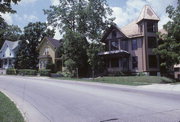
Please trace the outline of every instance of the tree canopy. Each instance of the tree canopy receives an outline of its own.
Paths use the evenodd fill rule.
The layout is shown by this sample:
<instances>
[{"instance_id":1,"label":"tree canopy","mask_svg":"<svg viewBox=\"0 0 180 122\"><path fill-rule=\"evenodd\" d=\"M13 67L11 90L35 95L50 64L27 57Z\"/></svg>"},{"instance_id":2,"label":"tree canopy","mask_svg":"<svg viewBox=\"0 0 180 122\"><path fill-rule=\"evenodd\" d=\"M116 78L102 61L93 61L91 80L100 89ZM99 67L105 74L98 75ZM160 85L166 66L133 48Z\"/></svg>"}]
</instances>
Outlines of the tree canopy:
<instances>
[{"instance_id":1,"label":"tree canopy","mask_svg":"<svg viewBox=\"0 0 180 122\"><path fill-rule=\"evenodd\" d=\"M2 45L6 39L9 40L13 41L17 40L18 37L19 39L19 35L21 32L20 28L18 26L10 25L7 24L2 17L1 12L2 14L9 13L16 13L16 11L12 9L11 4L16 4L22 0L0 0L0 49Z\"/></svg>"},{"instance_id":2,"label":"tree canopy","mask_svg":"<svg viewBox=\"0 0 180 122\"><path fill-rule=\"evenodd\" d=\"M25 65L27 69L28 68L31 69L35 69L37 68L38 60L39 53L38 52L37 47L41 40L46 36L50 37L54 37L54 30L51 30L47 28L47 24L45 23L40 22L36 22L34 23L29 23L25 28L24 26L24 31L21 37L22 43L21 41L19 51L17 55L16 68L24 68Z\"/></svg>"},{"instance_id":3,"label":"tree canopy","mask_svg":"<svg viewBox=\"0 0 180 122\"><path fill-rule=\"evenodd\" d=\"M176 64L180 63L180 0L178 0L177 7L169 6L166 8L166 12L167 12L169 17L171 20L166 24L162 27L168 32L165 34L160 34L160 38L159 45L155 50L154 48L154 52L160 56L162 60L161 65L169 69L171 67L175 64Z\"/></svg>"},{"instance_id":4,"label":"tree canopy","mask_svg":"<svg viewBox=\"0 0 180 122\"><path fill-rule=\"evenodd\" d=\"M92 61L92 60L88 62L88 58L95 59L98 57L91 57L97 55L97 51L91 51L90 52L88 40L91 44L92 42L99 43L100 45L99 41L102 35L102 32L113 22L113 18L108 18L112 13L112 11L107 4L106 0L59 0L60 4L55 6L50 6L50 10L44 10L44 12L47 16L48 24L59 28L61 34L64 34L62 47L63 51L62 57L64 58L64 62L65 66L71 73L77 69L78 68L80 73L81 72L85 72L85 67L87 72L89 65L93 67L95 66L91 64L95 62L96 61ZM88 54L87 53L87 49L89 49ZM94 55L92 54L92 55L89 53L95 53ZM98 46L95 48L99 48Z\"/></svg>"}]
</instances>

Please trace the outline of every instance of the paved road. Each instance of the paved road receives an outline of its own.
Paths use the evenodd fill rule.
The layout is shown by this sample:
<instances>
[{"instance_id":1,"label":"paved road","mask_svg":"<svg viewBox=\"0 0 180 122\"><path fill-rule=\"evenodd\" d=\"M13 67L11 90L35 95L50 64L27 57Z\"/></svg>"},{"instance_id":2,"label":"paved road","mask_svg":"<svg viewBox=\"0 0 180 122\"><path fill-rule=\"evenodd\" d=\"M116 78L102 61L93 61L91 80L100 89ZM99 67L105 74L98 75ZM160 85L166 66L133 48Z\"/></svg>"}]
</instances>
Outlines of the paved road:
<instances>
[{"instance_id":1,"label":"paved road","mask_svg":"<svg viewBox=\"0 0 180 122\"><path fill-rule=\"evenodd\" d=\"M153 91L142 89L135 87L122 86L105 84L95 83L89 83L66 81L54 80L46 78L14 77L16 76L0 76L0 90L4 92L16 102L18 106L24 113L27 121L32 122L180 122L180 93L167 92L163 91Z\"/></svg>"}]
</instances>

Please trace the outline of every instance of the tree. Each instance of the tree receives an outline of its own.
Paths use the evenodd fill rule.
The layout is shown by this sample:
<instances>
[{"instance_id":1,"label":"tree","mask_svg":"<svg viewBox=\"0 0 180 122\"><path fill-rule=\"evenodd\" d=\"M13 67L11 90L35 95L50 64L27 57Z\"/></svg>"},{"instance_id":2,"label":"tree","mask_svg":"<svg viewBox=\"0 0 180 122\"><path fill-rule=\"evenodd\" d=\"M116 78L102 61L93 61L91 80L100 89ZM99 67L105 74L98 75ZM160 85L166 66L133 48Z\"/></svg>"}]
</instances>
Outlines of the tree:
<instances>
[{"instance_id":1,"label":"tree","mask_svg":"<svg viewBox=\"0 0 180 122\"><path fill-rule=\"evenodd\" d=\"M87 50L88 60L89 65L91 66L92 76L94 79L95 74L101 72L103 72L104 68L104 63L103 58L98 55L98 53L103 51L104 49L102 44L100 43L91 43L88 48Z\"/></svg>"},{"instance_id":2,"label":"tree","mask_svg":"<svg viewBox=\"0 0 180 122\"><path fill-rule=\"evenodd\" d=\"M18 52L16 56L15 64L15 68L20 69L28 69L29 67L28 63L30 59L29 57L28 48L27 49L28 42L27 44L26 40L23 40L19 42L19 47L17 48L19 48Z\"/></svg>"},{"instance_id":3,"label":"tree","mask_svg":"<svg viewBox=\"0 0 180 122\"><path fill-rule=\"evenodd\" d=\"M15 30L14 29L18 27L13 26L13 25L11 26L6 23L2 17L2 15L0 14L0 48L4 42L5 38L5 37L9 37L9 34L8 36L5 34L4 33L9 31L13 32L10 30L13 29L15 33ZM22 0L0 0L0 13L6 14L4 13L16 13L16 11L12 9L11 5L12 3L16 4L20 1ZM16 29L17 31L18 32L19 32L19 28L18 30ZM11 34L12 37L12 32Z\"/></svg>"},{"instance_id":4,"label":"tree","mask_svg":"<svg viewBox=\"0 0 180 122\"><path fill-rule=\"evenodd\" d=\"M176 8L172 7L174 6L169 6L166 8L166 12L167 12L169 17L171 20L166 24L162 27L167 31L167 34L160 34L160 39L158 47L155 49L154 50L155 53L159 55L162 60L161 65L162 66L167 67L165 68L169 69L175 64L176 64L180 63L180 0L178 0L178 3Z\"/></svg>"},{"instance_id":5,"label":"tree","mask_svg":"<svg viewBox=\"0 0 180 122\"><path fill-rule=\"evenodd\" d=\"M106 0L59 0L60 4L56 6L50 6L50 10L44 10L44 13L47 14L47 19L49 24L55 27L59 27L61 33L64 34L64 46L69 47L72 49L69 53L74 53L73 55L67 57L66 55L67 53L62 54L66 56L65 61L67 68L70 70L75 70L74 68L79 66L77 62L76 57L81 60L84 57L81 57L81 52L77 52L84 50L83 52L87 57L87 50L86 52L82 46L77 47L74 46L71 48L71 43L83 43L84 40L86 45L87 41L87 40L93 42L98 42L100 39L103 31L112 23L113 19L111 18L106 18L112 14L112 10L108 7ZM63 47L65 53L67 51L65 49L69 50L68 48L64 48ZM74 51L72 50L77 50L75 54ZM67 66L67 64L70 65L72 66ZM88 44L85 46L88 47Z\"/></svg>"},{"instance_id":6,"label":"tree","mask_svg":"<svg viewBox=\"0 0 180 122\"><path fill-rule=\"evenodd\" d=\"M20 39L21 33L22 31L21 30L18 26L14 25L8 25L8 24L4 22L0 24L0 48L1 48L5 40L14 41L16 41Z\"/></svg>"},{"instance_id":7,"label":"tree","mask_svg":"<svg viewBox=\"0 0 180 122\"><path fill-rule=\"evenodd\" d=\"M38 59L39 54L37 50L37 47L40 42L45 36L52 37L53 37L55 32L54 31L54 30L47 29L47 24L45 23L39 22L35 22L37 23L30 23L25 27L24 28L24 32L22 36L21 35L21 40L23 41L22 45L19 45L24 47L25 48L20 48L19 53L19 57L17 59L17 65L19 60L20 61L24 60L25 59L20 58L24 56L26 57L26 59L28 58L29 59L24 61L26 62L27 68L32 69L37 69ZM17 68L25 68L20 66L17 66ZM25 52L26 54L23 53Z\"/></svg>"},{"instance_id":8,"label":"tree","mask_svg":"<svg viewBox=\"0 0 180 122\"><path fill-rule=\"evenodd\" d=\"M3 13L7 13L5 12L11 13L15 13L16 11L12 9L11 5L12 3L16 4L20 1L22 0L1 0L0 3L0 12ZM0 16L1 18L1 14Z\"/></svg>"},{"instance_id":9,"label":"tree","mask_svg":"<svg viewBox=\"0 0 180 122\"><path fill-rule=\"evenodd\" d=\"M77 74L76 70L78 70L79 74L82 75L86 75L87 57L86 51L88 44L88 43L85 37L82 35L76 32L69 30L65 36L64 34L63 47L63 57L64 63L68 71L69 72L73 75L71 76L75 76L75 71Z\"/></svg>"}]
</instances>

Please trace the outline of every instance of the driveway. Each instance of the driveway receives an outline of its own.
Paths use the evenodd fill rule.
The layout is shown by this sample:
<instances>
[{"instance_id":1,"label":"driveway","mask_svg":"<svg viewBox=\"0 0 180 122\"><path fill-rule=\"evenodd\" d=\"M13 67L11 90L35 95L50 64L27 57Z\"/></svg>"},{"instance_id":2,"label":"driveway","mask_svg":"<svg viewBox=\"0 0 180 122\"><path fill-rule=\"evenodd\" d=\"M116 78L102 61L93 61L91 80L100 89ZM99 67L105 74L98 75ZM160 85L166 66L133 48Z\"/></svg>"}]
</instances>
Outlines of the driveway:
<instances>
[{"instance_id":1,"label":"driveway","mask_svg":"<svg viewBox=\"0 0 180 122\"><path fill-rule=\"evenodd\" d=\"M24 77L12 76L0 76L0 90L7 94L18 106L23 113L27 121L32 122L180 122L180 92L153 90L146 90L140 87L126 86L106 84L97 83L77 82L70 81L54 80L47 78Z\"/></svg>"}]
</instances>

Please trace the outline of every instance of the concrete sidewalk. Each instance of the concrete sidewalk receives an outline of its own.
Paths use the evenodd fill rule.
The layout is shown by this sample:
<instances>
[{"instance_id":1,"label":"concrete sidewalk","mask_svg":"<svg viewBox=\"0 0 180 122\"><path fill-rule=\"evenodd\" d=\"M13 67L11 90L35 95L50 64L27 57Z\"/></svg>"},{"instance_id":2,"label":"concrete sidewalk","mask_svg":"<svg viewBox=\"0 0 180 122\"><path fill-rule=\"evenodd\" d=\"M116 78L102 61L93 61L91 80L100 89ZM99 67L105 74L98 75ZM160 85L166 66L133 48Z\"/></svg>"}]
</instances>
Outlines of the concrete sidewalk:
<instances>
[{"instance_id":1,"label":"concrete sidewalk","mask_svg":"<svg viewBox=\"0 0 180 122\"><path fill-rule=\"evenodd\" d=\"M154 84L150 85L136 86L139 88L149 89L154 90L160 90L173 91L180 92L180 84L173 85L171 84Z\"/></svg>"}]
</instances>

